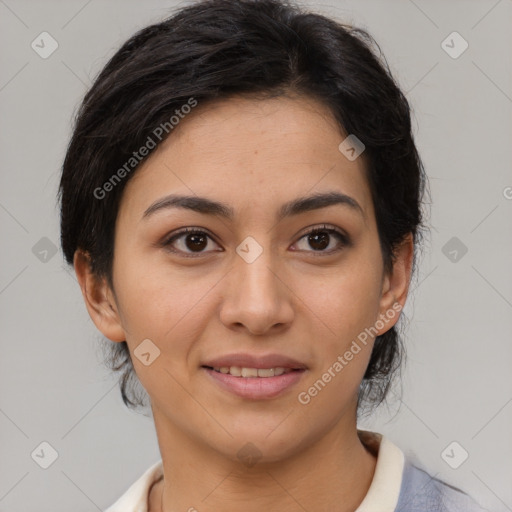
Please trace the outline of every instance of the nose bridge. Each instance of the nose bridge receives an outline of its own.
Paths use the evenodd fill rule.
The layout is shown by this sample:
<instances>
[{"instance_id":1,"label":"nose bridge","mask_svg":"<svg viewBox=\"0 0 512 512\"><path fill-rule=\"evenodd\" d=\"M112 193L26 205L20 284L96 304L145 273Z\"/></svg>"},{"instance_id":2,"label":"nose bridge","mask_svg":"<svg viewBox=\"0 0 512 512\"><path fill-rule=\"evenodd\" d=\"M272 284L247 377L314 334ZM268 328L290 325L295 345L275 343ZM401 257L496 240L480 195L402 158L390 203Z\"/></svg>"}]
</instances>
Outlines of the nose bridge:
<instances>
[{"instance_id":1,"label":"nose bridge","mask_svg":"<svg viewBox=\"0 0 512 512\"><path fill-rule=\"evenodd\" d=\"M276 281L276 277L271 269L276 268L276 259L270 246L268 235L263 242L263 235L258 236L260 243L254 236L248 236L240 243L236 249L237 256L236 263L236 269L239 276L238 281L240 288L251 295L265 295L265 300L271 300L275 293Z\"/></svg>"},{"instance_id":2,"label":"nose bridge","mask_svg":"<svg viewBox=\"0 0 512 512\"><path fill-rule=\"evenodd\" d=\"M263 243L258 242L254 237L247 237L237 246L234 264L230 277L229 292L225 295L221 310L221 319L226 326L243 325L252 333L262 334L276 324L288 324L294 314L286 292L286 288L278 277L280 267L276 253L269 248L270 242L268 236L260 235L260 240L266 239Z\"/></svg>"}]
</instances>

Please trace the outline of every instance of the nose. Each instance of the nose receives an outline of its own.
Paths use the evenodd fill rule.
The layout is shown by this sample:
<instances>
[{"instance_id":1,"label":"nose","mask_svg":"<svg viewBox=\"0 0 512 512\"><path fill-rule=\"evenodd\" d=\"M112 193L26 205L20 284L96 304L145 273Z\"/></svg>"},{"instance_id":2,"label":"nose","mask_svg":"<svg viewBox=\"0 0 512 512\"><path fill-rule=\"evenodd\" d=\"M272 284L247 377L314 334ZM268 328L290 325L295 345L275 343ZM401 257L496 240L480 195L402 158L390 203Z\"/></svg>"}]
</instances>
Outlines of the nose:
<instances>
[{"instance_id":1,"label":"nose","mask_svg":"<svg viewBox=\"0 0 512 512\"><path fill-rule=\"evenodd\" d=\"M284 330L291 324L294 315L293 302L293 293L286 283L286 277L283 270L275 261L269 250L264 250L254 261L249 262L237 255L233 267L226 277L224 298L220 310L220 319L228 329L245 330L254 335L276 334L277 331Z\"/></svg>"}]
</instances>

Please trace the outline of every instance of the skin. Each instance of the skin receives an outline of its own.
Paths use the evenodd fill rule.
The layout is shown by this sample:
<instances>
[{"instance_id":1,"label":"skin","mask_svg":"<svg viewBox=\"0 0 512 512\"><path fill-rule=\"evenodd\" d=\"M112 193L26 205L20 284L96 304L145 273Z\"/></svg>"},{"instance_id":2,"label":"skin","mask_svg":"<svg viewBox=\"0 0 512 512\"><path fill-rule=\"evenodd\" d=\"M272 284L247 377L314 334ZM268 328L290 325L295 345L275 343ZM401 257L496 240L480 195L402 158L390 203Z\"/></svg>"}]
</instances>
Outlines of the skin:
<instances>
[{"instance_id":1,"label":"skin","mask_svg":"<svg viewBox=\"0 0 512 512\"><path fill-rule=\"evenodd\" d=\"M296 399L299 392L307 390L349 348L353 340L397 303L404 307L410 280L414 244L410 236L397 250L392 272L385 273L370 191L362 157L350 162L337 148L345 137L326 106L306 97L284 97L266 101L237 97L196 107L142 165L126 186L118 213L114 248L113 291L104 280L91 274L87 254L77 250L74 265L88 311L97 328L113 342L127 341L139 379L149 395L164 469L164 479L153 486L149 498L149 511L170 511L212 511L354 511L366 495L374 474L376 459L358 439L356 427L356 395L370 357L374 338L305 406ZM299 383L281 396L267 400L243 399L217 387L200 367L207 359L235 352L286 354L308 365ZM171 193L199 195L227 203L236 211L232 221L182 209L163 209L143 220L143 212L155 201ZM276 211L282 204L298 197L333 190L349 195L360 204L363 214L344 205L334 205L275 222ZM174 248L199 257L174 254L158 243L183 227L201 228L212 235L197 253L186 244L187 234L174 242ZM306 230L326 223L347 233L352 244L343 246L333 234L320 252L307 240ZM263 253L249 265L234 250L249 235L261 245ZM161 354L147 367L132 353L144 339L151 339ZM250 441L262 455L252 468L240 462L236 453ZM399 319L398 313L377 334L388 331Z\"/></svg>"}]
</instances>

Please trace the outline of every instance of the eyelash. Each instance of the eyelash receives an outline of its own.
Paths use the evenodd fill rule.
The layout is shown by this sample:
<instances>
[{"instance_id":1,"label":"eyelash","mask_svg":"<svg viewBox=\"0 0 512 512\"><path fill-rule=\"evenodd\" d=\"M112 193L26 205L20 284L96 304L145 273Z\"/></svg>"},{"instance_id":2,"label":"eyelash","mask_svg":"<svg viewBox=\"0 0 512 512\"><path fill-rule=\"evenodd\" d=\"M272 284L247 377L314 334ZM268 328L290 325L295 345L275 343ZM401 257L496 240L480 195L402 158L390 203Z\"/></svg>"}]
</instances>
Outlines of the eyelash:
<instances>
[{"instance_id":1,"label":"eyelash","mask_svg":"<svg viewBox=\"0 0 512 512\"><path fill-rule=\"evenodd\" d=\"M300 240L307 236L319 233L327 233L331 235L335 235L338 239L340 243L340 247L327 251L305 251L307 252L311 252L316 256L326 256L331 255L340 251L345 247L351 245L349 237L338 229L325 225L318 227L316 227L305 233L298 239ZM207 235L209 238L213 239L209 233L203 229L195 228L184 228L162 242L162 246L166 248L171 252L184 255L184 257L190 257L192 258L199 257L206 252L188 253L170 248L171 244L184 235L193 234Z\"/></svg>"}]
</instances>

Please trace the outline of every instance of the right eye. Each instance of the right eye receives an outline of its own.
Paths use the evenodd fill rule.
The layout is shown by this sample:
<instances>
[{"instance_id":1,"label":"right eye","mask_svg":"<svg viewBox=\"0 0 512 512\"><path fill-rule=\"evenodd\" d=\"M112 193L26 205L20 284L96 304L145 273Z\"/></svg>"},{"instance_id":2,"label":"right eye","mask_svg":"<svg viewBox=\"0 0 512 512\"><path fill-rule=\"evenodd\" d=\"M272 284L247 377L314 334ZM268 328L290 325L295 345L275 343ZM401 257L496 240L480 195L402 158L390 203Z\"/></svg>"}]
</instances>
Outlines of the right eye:
<instances>
[{"instance_id":1,"label":"right eye","mask_svg":"<svg viewBox=\"0 0 512 512\"><path fill-rule=\"evenodd\" d=\"M207 251L203 251L208 245L208 239L213 240L211 236L204 230L196 228L185 228L171 235L163 244L163 246L173 253L181 253L187 257L195 257L194 254L199 255ZM179 242L180 248L176 248L176 242ZM192 252L187 252L188 250Z\"/></svg>"}]
</instances>

